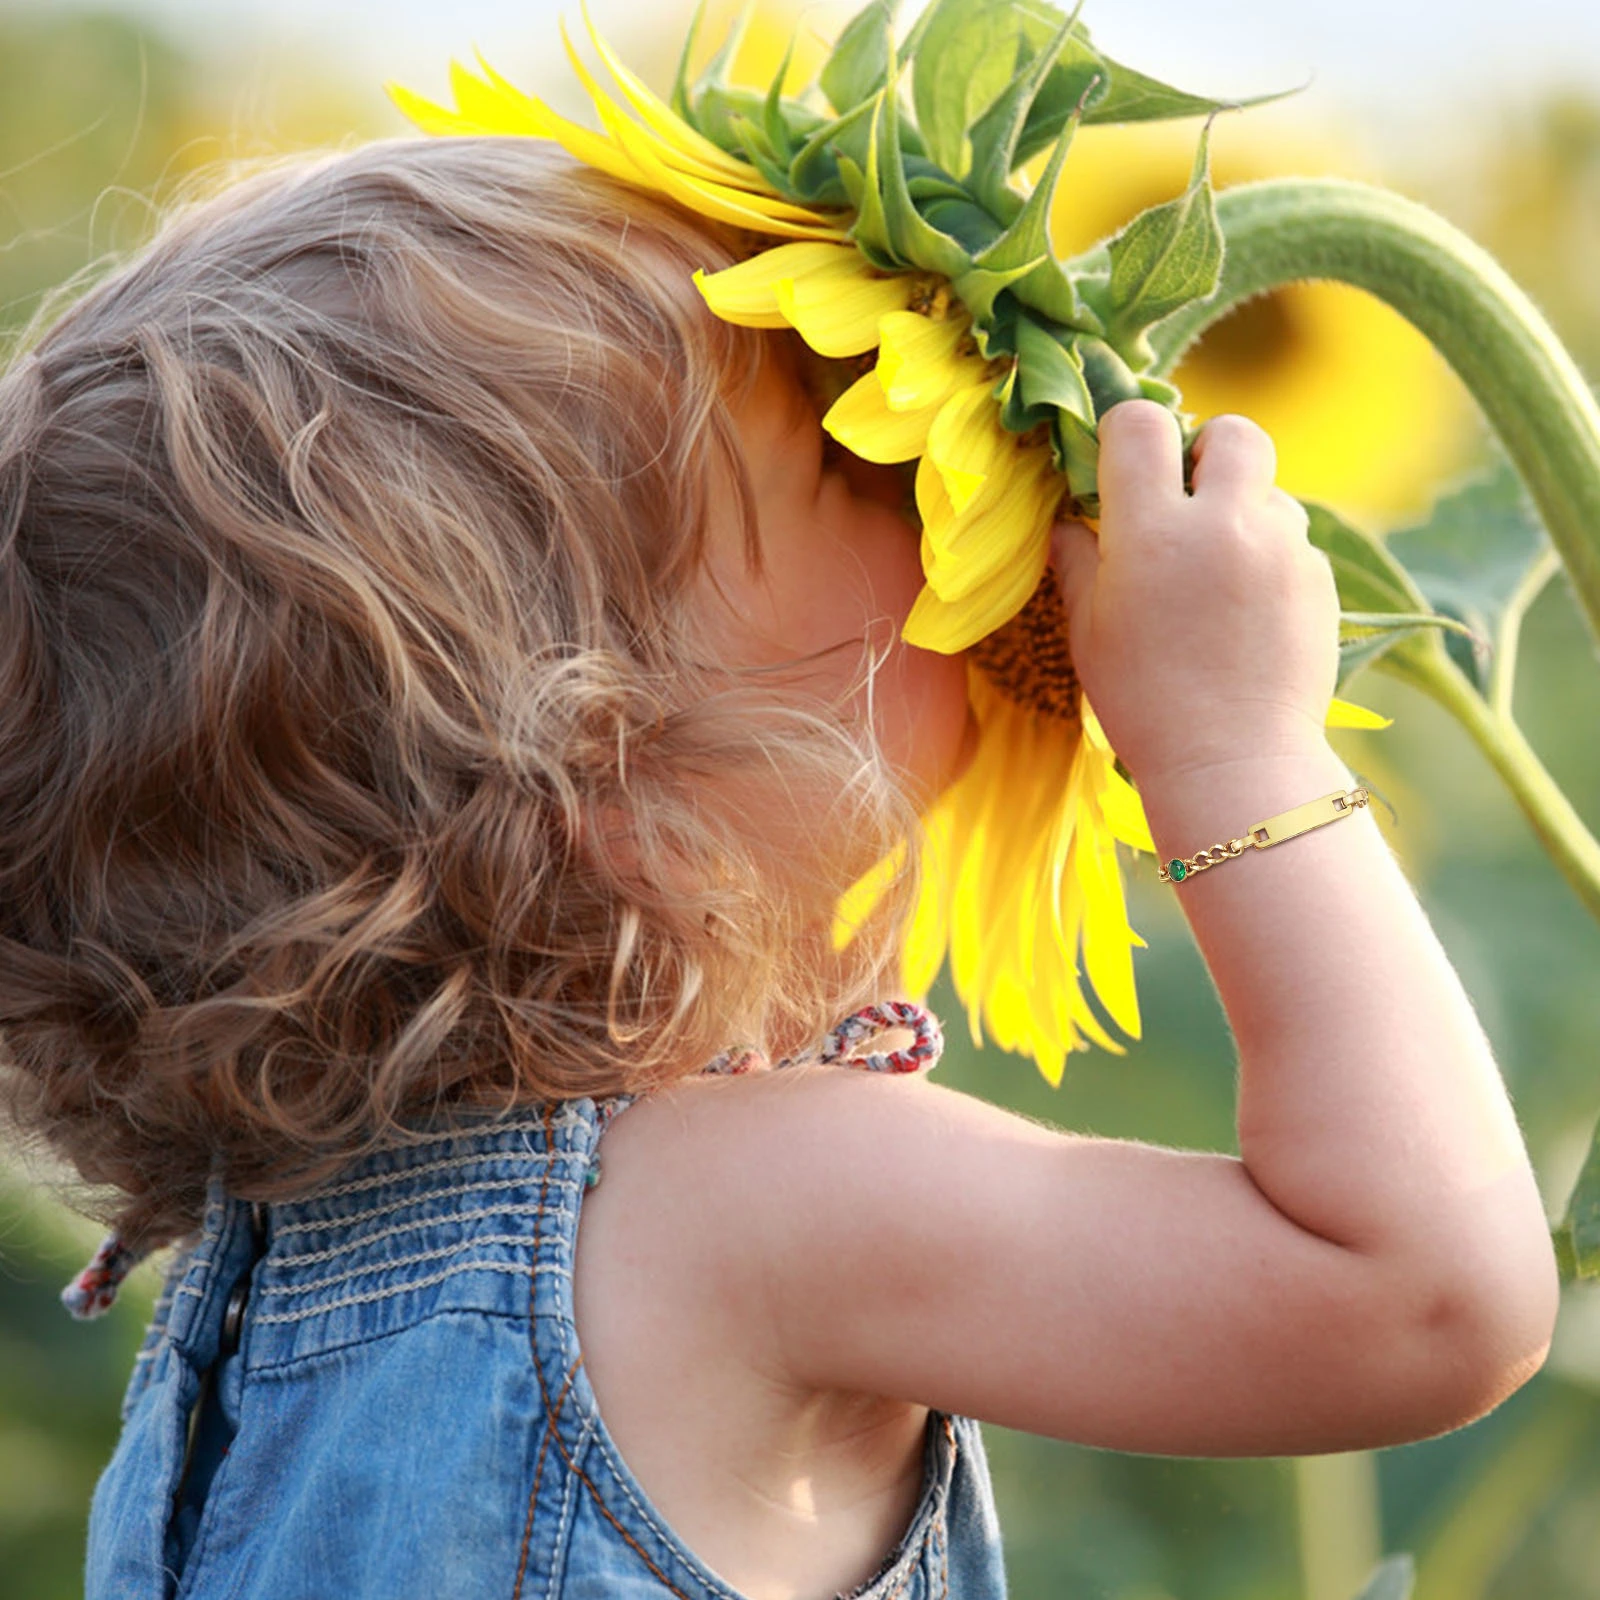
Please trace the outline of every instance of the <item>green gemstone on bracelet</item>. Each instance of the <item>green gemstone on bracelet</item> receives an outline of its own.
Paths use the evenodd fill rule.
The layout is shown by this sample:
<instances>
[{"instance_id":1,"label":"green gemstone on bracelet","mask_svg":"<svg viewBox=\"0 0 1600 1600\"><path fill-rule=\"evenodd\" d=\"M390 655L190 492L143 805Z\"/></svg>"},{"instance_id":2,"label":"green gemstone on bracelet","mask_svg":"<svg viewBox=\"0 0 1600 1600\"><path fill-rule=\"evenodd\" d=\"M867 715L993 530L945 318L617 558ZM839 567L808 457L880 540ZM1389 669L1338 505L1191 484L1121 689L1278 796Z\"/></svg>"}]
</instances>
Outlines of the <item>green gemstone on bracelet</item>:
<instances>
[{"instance_id":1,"label":"green gemstone on bracelet","mask_svg":"<svg viewBox=\"0 0 1600 1600\"><path fill-rule=\"evenodd\" d=\"M1189 875L1189 869L1181 859L1174 859L1168 863L1168 872L1173 881L1181 882Z\"/></svg>"}]
</instances>

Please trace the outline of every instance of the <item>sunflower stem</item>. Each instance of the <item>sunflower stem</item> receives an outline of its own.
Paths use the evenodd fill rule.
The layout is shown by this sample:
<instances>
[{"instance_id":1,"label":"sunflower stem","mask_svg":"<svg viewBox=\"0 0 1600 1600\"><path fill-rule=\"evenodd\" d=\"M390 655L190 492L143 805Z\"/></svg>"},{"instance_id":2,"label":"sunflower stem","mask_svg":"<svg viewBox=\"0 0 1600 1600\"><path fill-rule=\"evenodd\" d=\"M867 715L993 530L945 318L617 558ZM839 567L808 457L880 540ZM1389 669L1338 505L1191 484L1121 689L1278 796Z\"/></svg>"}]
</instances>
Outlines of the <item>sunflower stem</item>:
<instances>
[{"instance_id":1,"label":"sunflower stem","mask_svg":"<svg viewBox=\"0 0 1600 1600\"><path fill-rule=\"evenodd\" d=\"M1435 637L1426 647L1392 652L1377 663L1377 669L1418 687L1459 722L1510 790L1555 865L1596 919L1600 921L1600 841L1596 840L1509 715L1498 712L1485 701Z\"/></svg>"},{"instance_id":2,"label":"sunflower stem","mask_svg":"<svg viewBox=\"0 0 1600 1600\"><path fill-rule=\"evenodd\" d=\"M1362 288L1387 303L1421 331L1459 374L1503 442L1543 518L1596 642L1600 644L1600 408L1576 365L1534 305L1487 252L1434 212L1390 192L1343 180L1295 178L1238 186L1217 196L1217 219L1227 243L1222 279L1214 297L1173 314L1151 334L1159 375L1170 371L1205 330L1245 300L1293 282L1330 279Z\"/></svg>"}]
</instances>

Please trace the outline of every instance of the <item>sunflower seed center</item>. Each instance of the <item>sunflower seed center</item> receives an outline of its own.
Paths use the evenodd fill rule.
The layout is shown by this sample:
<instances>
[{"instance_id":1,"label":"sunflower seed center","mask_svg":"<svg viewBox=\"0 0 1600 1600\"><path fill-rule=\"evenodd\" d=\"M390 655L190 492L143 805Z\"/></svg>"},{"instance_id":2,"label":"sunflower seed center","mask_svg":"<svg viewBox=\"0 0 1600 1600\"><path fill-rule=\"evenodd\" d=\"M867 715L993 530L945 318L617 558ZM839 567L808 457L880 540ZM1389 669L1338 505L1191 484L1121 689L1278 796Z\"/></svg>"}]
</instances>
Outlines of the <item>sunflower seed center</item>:
<instances>
[{"instance_id":1,"label":"sunflower seed center","mask_svg":"<svg viewBox=\"0 0 1600 1600\"><path fill-rule=\"evenodd\" d=\"M1040 584L1021 611L1008 622L972 647L971 658L1001 693L1024 708L1076 724L1078 720L1079 685L1068 645L1066 616L1055 573L1048 567Z\"/></svg>"}]
</instances>

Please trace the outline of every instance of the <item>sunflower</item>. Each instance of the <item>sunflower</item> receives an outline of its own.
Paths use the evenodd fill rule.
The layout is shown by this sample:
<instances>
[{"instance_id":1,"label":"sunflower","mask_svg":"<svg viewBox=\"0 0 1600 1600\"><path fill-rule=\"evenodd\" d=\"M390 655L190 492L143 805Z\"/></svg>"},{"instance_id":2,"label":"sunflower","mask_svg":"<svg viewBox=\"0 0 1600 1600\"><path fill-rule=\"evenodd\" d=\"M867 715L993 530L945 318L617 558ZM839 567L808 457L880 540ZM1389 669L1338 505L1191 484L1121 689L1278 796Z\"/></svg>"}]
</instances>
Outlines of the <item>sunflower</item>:
<instances>
[{"instance_id":1,"label":"sunflower","mask_svg":"<svg viewBox=\"0 0 1600 1600\"><path fill-rule=\"evenodd\" d=\"M1027 0L933 0L901 47L894 41L891 0L873 0L844 30L808 96L784 95L787 60L764 94L727 82L734 37L695 81L688 78L692 27L670 100L661 100L625 68L584 15L591 43L618 91L604 89L563 32L569 58L602 123L599 134L567 121L480 62L480 76L453 67L454 111L391 88L400 108L429 133L519 133L556 140L582 161L773 241L732 267L694 277L711 311L740 326L792 329L825 362L874 363L838 394L822 421L833 438L865 460L913 466L926 583L904 626L908 643L943 653L967 652L970 695L981 734L970 767L929 809L922 832L922 894L906 937L903 982L924 993L946 960L974 1037L1029 1056L1055 1084L1072 1049L1125 1050L1089 1002L1129 1039L1141 1034L1131 951L1145 943L1129 924L1116 844L1154 854L1145 814L1072 670L1059 595L1048 565L1050 528L1064 507L1091 520L1098 510L1095 422L1115 402L1140 395L1177 408L1179 391L1152 374L1148 328L1215 289L1222 252L1209 185L1209 121L1182 194L1139 215L1113 239L1064 262L1053 251L1049 222L1066 155L1078 126L1216 114L1221 105L1168 88L1105 57L1079 22ZM839 905L834 937L845 943L905 865L904 850L855 884ZM1335 700L1329 726L1383 726L1383 719ZM1012 176L1036 155L1045 165L1031 191L1018 190Z\"/></svg>"}]
</instances>

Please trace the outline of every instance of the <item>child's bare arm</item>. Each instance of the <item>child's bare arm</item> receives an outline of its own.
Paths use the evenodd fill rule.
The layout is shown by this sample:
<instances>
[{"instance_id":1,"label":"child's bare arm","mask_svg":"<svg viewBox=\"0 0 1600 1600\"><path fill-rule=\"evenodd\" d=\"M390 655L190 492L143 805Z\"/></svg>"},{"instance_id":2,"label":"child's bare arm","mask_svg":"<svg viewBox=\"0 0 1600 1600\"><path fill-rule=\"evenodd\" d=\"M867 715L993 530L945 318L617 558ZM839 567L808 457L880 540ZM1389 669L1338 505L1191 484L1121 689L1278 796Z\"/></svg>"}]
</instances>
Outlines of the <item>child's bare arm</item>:
<instances>
[{"instance_id":1,"label":"child's bare arm","mask_svg":"<svg viewBox=\"0 0 1600 1600\"><path fill-rule=\"evenodd\" d=\"M1368 813L1251 854L1176 887L1234 1026L1240 1062L1240 1159L1057 1134L933 1085L810 1072L732 1085L687 1085L649 1115L681 1115L691 1218L658 1213L659 1226L703 1241L703 1272L751 1342L745 1354L804 1384L901 1396L1021 1428L1120 1448L1195 1454L1295 1453L1388 1443L1446 1429L1485 1411L1535 1371L1547 1347L1558 1293L1544 1216L1511 1109L1466 996ZM1267 816L1351 783L1321 730L1334 682L1337 602L1325 560L1305 542L1303 514L1273 487L1271 441L1237 418L1203 434L1193 498L1184 495L1176 425L1160 408L1134 403L1104 423L1102 538L1065 529L1061 549L1076 658L1088 695L1141 787L1159 848L1187 856Z\"/></svg>"},{"instance_id":2,"label":"child's bare arm","mask_svg":"<svg viewBox=\"0 0 1600 1600\"><path fill-rule=\"evenodd\" d=\"M1454 1257L1505 1306L1553 1315L1556 1278L1541 1206L1510 1104L1471 1005L1369 812L1193 877L1175 890L1219 990L1239 1048L1239 1149L1252 1180L1281 1212L1311 1232L1376 1259ZM1306 543L1301 510L1275 488L1272 442L1243 418L1220 419L1200 435L1192 499L1183 493L1179 435L1169 412L1139 404L1107 417L1105 473L1108 510L1100 553L1081 537L1066 547L1075 640L1089 694L1140 787L1162 853L1181 856L1244 833L1252 822L1353 783L1323 735L1323 715L1335 681L1337 598L1326 560Z\"/></svg>"}]
</instances>

